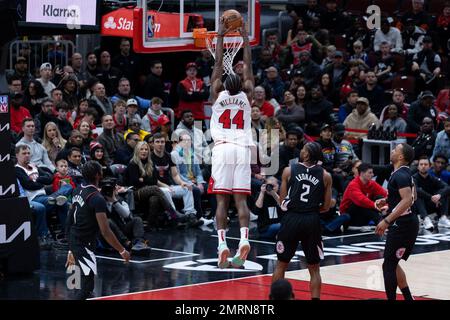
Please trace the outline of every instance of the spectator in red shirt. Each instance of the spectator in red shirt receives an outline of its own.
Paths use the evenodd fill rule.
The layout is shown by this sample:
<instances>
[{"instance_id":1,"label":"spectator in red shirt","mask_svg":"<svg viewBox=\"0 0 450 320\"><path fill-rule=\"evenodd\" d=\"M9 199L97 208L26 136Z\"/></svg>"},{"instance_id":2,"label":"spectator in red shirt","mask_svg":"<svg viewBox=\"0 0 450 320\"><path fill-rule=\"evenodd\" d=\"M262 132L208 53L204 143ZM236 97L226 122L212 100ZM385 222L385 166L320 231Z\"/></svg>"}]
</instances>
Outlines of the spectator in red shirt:
<instances>
[{"instance_id":1,"label":"spectator in red shirt","mask_svg":"<svg viewBox=\"0 0 450 320\"><path fill-rule=\"evenodd\" d=\"M208 88L204 85L203 81L197 78L197 66L195 62L191 62L186 65L186 78L178 83L177 91L179 96L178 117L180 117L183 110L191 110L195 119L199 120L203 120L205 118L204 111L204 101L208 99L209 95Z\"/></svg>"},{"instance_id":2,"label":"spectator in red shirt","mask_svg":"<svg viewBox=\"0 0 450 320\"><path fill-rule=\"evenodd\" d=\"M254 95L253 99L252 106L258 106L261 112L261 120L265 121L268 117L273 117L274 115L274 107L271 103L266 100L266 92L263 86L258 86L254 88Z\"/></svg>"},{"instance_id":3,"label":"spectator in red shirt","mask_svg":"<svg viewBox=\"0 0 450 320\"><path fill-rule=\"evenodd\" d=\"M68 196L76 187L76 186L72 179L68 174L68 165L67 160L63 159L59 159L56 163L56 168L57 172L55 173L53 177L52 188L52 192L57 192L62 186L67 185L71 186L72 188L64 190Z\"/></svg>"},{"instance_id":4,"label":"spectator in red shirt","mask_svg":"<svg viewBox=\"0 0 450 320\"><path fill-rule=\"evenodd\" d=\"M22 120L26 118L31 118L31 115L28 109L22 106L23 100L23 94L18 92L19 93L15 93L11 94L11 101L10 116L11 130L19 135L22 131Z\"/></svg>"},{"instance_id":5,"label":"spectator in red shirt","mask_svg":"<svg viewBox=\"0 0 450 320\"><path fill-rule=\"evenodd\" d=\"M368 226L372 220L373 226L377 224L381 216L376 204L378 199L387 198L387 191L374 181L372 179L374 175L372 166L370 164L362 163L358 168L358 175L350 182L345 191L343 197L340 207L341 214L348 214L351 216L350 225L357 226Z\"/></svg>"}]
</instances>

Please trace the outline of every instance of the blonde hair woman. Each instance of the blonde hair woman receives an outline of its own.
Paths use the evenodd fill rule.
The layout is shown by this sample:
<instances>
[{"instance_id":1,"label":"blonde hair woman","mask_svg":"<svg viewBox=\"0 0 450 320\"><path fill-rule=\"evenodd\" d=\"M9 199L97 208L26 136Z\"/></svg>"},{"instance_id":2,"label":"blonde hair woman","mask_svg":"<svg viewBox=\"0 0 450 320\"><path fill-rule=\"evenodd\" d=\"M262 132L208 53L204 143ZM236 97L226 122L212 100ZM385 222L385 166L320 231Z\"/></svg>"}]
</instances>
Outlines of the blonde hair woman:
<instances>
[{"instance_id":1,"label":"blonde hair woman","mask_svg":"<svg viewBox=\"0 0 450 320\"><path fill-rule=\"evenodd\" d=\"M47 151L49 158L54 165L58 153L65 147L66 141L62 136L57 126L54 122L48 122L44 128L44 133L43 140L42 144Z\"/></svg>"},{"instance_id":2,"label":"blonde hair woman","mask_svg":"<svg viewBox=\"0 0 450 320\"><path fill-rule=\"evenodd\" d=\"M171 203L171 198L170 191L167 196L164 191L158 187L159 182L154 172L150 149L146 142L141 141L136 144L133 156L125 172L125 179L127 184L134 187L134 199L139 212L143 212L143 218L147 220L150 226L155 227L163 227L163 222L167 220L168 216L175 221L178 215L174 207Z\"/></svg>"}]
</instances>

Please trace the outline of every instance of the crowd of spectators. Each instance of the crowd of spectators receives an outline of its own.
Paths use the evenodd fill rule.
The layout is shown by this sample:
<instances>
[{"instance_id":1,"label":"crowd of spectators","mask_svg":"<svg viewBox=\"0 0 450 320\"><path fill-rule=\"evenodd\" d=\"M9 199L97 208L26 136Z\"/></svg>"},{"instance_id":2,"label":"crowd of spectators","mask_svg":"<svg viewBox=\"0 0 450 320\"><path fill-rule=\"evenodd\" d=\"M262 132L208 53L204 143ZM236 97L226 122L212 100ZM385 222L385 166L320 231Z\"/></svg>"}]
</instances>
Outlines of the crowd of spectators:
<instances>
[{"instance_id":1,"label":"crowd of spectators","mask_svg":"<svg viewBox=\"0 0 450 320\"><path fill-rule=\"evenodd\" d=\"M450 2L446 1L435 17L424 10L424 0L411 0L411 9L395 17L383 16L380 29L369 30L362 17L341 11L334 0L326 0L324 7L315 0L309 0L302 10L290 12L293 22L285 43L281 43L282 35L270 31L254 58L255 87L252 105L252 125L255 142L268 147L268 159L261 155L252 166L252 195L249 202L251 210L258 215L258 228L263 236L273 237L281 214L276 210L278 182L283 169L299 159L300 150L306 141L316 140L321 144L324 158L322 166L333 175L333 210L324 217L324 231L337 232L341 227L375 225L379 215L373 204L377 197L386 197L386 191L372 179L381 169L361 163L361 146L369 128L373 125L400 133L410 133L405 138L415 147L419 183L433 183L433 188L421 187L420 216L424 219L438 207L439 227L450 227L448 219L448 160L450 156L449 49ZM11 130L16 147L18 179L31 203L41 203L35 207L42 245L49 243L48 229L42 218L42 204L48 212L62 213L69 199L68 185L78 187L82 182L80 167L89 159L98 161L104 169L103 176L117 178L118 195L127 201L130 210L144 219L149 228L166 226L195 227L212 223L215 209L214 198L207 194L210 166L210 137L206 133L208 122L204 109L209 97L209 80L212 72L213 58L208 51L201 52L195 61L186 61L185 79L173 79L170 74L164 74L164 61L154 60L144 75L138 55L132 52L129 39L121 39L119 54L113 58L108 50L84 55L77 52L70 57L68 65L57 67L46 61L38 68L39 74L30 73L27 56L18 56L7 77L11 98ZM272 176L265 173L275 155L279 155L279 166ZM237 61L234 67L236 74L242 73L243 61ZM46 189L60 175L54 187ZM167 89L165 79L174 84ZM168 111L173 109L174 120Z\"/></svg>"}]
</instances>

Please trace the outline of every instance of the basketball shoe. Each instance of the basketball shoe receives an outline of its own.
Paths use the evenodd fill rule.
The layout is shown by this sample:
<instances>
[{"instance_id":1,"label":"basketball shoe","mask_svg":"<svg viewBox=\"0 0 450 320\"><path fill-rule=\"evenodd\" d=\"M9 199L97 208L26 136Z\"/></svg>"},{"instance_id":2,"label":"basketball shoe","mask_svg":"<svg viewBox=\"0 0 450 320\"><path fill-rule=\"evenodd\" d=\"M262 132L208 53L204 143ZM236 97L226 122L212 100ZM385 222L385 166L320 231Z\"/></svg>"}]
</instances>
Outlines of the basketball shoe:
<instances>
[{"instance_id":1,"label":"basketball shoe","mask_svg":"<svg viewBox=\"0 0 450 320\"><path fill-rule=\"evenodd\" d=\"M241 240L239 243L239 248L236 254L233 258L231 263L233 267L238 268L239 268L243 266L250 251L250 245L248 240Z\"/></svg>"},{"instance_id":2,"label":"basketball shoe","mask_svg":"<svg viewBox=\"0 0 450 320\"><path fill-rule=\"evenodd\" d=\"M218 266L220 269L224 269L229 267L229 263L228 258L230 254L230 251L226 244L227 243L221 243L218 248Z\"/></svg>"}]
</instances>

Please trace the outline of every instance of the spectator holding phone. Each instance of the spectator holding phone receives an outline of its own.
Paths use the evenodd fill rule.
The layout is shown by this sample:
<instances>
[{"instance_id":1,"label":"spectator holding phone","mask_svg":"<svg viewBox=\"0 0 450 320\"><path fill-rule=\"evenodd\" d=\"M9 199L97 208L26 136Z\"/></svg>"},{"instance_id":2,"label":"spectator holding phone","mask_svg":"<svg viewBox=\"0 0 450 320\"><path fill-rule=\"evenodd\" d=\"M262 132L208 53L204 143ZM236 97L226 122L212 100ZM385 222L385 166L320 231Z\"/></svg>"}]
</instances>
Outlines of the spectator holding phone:
<instances>
[{"instance_id":1,"label":"spectator holding phone","mask_svg":"<svg viewBox=\"0 0 450 320\"><path fill-rule=\"evenodd\" d=\"M276 236L280 228L280 222L283 212L279 206L280 200L279 193L279 185L278 180L274 177L270 177L266 179L266 183L261 186L261 190L256 201L254 212L258 217L257 224L260 238L275 239Z\"/></svg>"}]
</instances>

